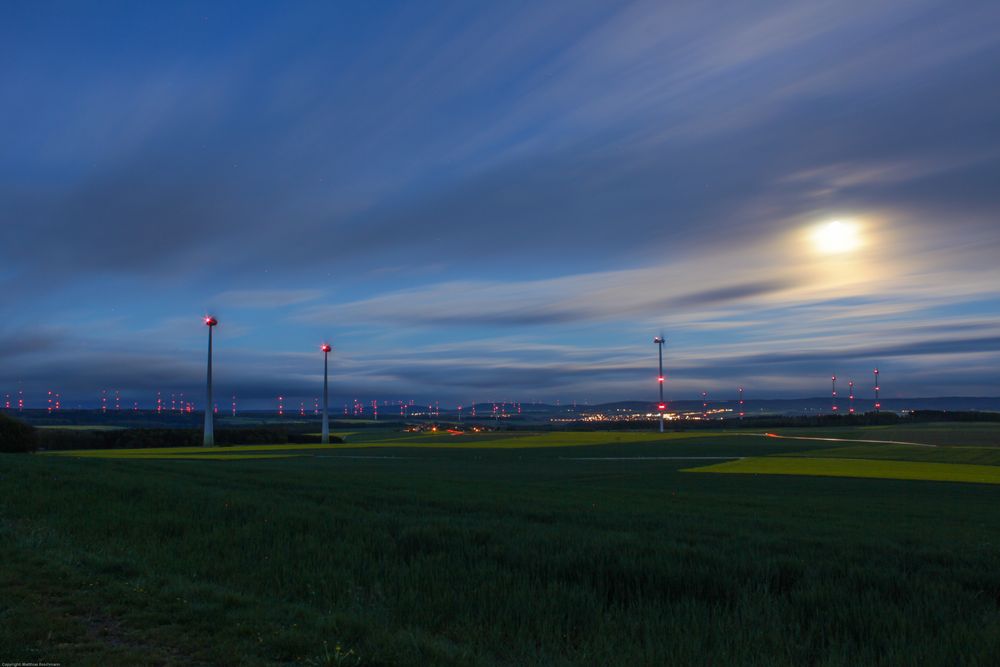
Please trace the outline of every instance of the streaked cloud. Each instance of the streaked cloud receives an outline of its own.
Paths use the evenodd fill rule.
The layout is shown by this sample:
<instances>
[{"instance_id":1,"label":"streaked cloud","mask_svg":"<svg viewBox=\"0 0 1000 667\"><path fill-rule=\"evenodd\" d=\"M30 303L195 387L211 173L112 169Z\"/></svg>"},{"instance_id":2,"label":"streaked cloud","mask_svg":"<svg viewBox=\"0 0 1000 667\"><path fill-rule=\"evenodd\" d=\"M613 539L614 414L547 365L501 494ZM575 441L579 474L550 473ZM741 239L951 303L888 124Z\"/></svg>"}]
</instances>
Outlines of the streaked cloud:
<instances>
[{"instance_id":1,"label":"streaked cloud","mask_svg":"<svg viewBox=\"0 0 1000 667\"><path fill-rule=\"evenodd\" d=\"M216 296L212 301L226 306L240 308L276 308L284 306L294 305L319 299L323 294L322 290L310 289L261 289L257 290L233 290L222 293Z\"/></svg>"},{"instance_id":2,"label":"streaked cloud","mask_svg":"<svg viewBox=\"0 0 1000 667\"><path fill-rule=\"evenodd\" d=\"M719 6L650 2L560 2L273 7L199 7L196 15L182 5L8 9L0 26L0 102L0 300L5 312L4 374L38 390L56 381L86 396L111 382L143 392L170 384L197 391L204 332L196 319L209 309L220 315L220 380L251 396L311 391L317 342L335 341L339 392L377 396L390 392L469 399L472 390L633 398L648 378L649 336L663 330L669 337L673 390L690 393L740 382L771 393L809 391L815 378L886 359L909 392L1000 390L981 370L1000 361L992 342L1000 319L998 214L1000 11L992 2L774 2ZM863 252L848 258L819 258L802 240L812 225L836 218L856 219L866 237ZM61 349L45 332L72 337L73 350ZM955 365L964 379L943 378L941 367Z\"/></svg>"}]
</instances>

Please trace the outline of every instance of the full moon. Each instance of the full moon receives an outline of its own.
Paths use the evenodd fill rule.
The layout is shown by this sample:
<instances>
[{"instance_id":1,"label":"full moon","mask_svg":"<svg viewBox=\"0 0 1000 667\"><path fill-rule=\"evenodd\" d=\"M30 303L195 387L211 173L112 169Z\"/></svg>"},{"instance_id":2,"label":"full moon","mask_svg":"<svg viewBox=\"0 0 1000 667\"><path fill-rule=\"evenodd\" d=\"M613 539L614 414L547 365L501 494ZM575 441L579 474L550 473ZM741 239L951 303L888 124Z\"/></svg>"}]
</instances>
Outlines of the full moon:
<instances>
[{"instance_id":1,"label":"full moon","mask_svg":"<svg viewBox=\"0 0 1000 667\"><path fill-rule=\"evenodd\" d=\"M836 220L818 226L812 233L812 241L816 250L824 254L842 254L851 252L857 249L861 244L858 227L855 223Z\"/></svg>"}]
</instances>

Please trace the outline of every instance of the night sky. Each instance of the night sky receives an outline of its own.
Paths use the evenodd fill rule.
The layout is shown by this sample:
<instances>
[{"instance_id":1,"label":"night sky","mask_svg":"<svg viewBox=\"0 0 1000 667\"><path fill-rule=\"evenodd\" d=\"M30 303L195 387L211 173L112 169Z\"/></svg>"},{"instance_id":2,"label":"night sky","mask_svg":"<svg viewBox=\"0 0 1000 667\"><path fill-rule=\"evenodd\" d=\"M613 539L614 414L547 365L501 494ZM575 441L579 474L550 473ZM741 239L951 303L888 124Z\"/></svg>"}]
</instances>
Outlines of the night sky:
<instances>
[{"instance_id":1,"label":"night sky","mask_svg":"<svg viewBox=\"0 0 1000 667\"><path fill-rule=\"evenodd\" d=\"M732 397L741 383L749 397L824 396L833 373L870 394L872 367L883 369L885 396L1000 395L1000 5L996 2L499 2L214 3L6 2L0 10L0 395L21 389L36 408L46 390L59 390L66 405L95 405L103 388L148 405L157 390L202 397L207 313L216 314L216 395L238 394L247 408L319 395L323 340L332 342L333 400L381 398L468 404L472 400L597 401L656 397L656 334L665 334L669 398ZM833 220L849 234L819 239Z\"/></svg>"}]
</instances>

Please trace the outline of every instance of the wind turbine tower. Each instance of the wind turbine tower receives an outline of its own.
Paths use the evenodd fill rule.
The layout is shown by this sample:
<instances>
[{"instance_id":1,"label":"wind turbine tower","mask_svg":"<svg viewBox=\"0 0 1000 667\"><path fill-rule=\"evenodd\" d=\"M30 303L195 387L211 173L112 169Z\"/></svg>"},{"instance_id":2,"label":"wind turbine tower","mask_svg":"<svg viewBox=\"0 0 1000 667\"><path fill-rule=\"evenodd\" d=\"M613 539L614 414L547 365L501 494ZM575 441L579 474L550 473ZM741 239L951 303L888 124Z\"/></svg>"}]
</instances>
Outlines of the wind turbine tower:
<instances>
[{"instance_id":1,"label":"wind turbine tower","mask_svg":"<svg viewBox=\"0 0 1000 667\"><path fill-rule=\"evenodd\" d=\"M324 374L323 397L322 426L322 444L329 444L329 426L328 403L328 357L332 347L328 343L324 343L320 348L324 354Z\"/></svg>"},{"instance_id":2,"label":"wind turbine tower","mask_svg":"<svg viewBox=\"0 0 1000 667\"><path fill-rule=\"evenodd\" d=\"M213 379L212 374L213 366L212 351L213 331L214 327L218 324L217 319L211 316L205 316L204 323L209 329L208 344L207 369L207 391L204 412L204 425L203 446L209 447L214 446L213 397Z\"/></svg>"},{"instance_id":3,"label":"wind turbine tower","mask_svg":"<svg viewBox=\"0 0 1000 667\"><path fill-rule=\"evenodd\" d=\"M879 397L880 386L879 385L879 372L878 368L874 368L874 395L875 401L874 406L876 414L880 412L881 405Z\"/></svg>"},{"instance_id":4,"label":"wind turbine tower","mask_svg":"<svg viewBox=\"0 0 1000 667\"><path fill-rule=\"evenodd\" d=\"M658 411L659 415L659 432L664 433L664 419L665 405L663 391L664 387L663 358L662 352L665 338L661 335L654 338L654 344L658 345L659 369L658 379L659 395Z\"/></svg>"}]
</instances>

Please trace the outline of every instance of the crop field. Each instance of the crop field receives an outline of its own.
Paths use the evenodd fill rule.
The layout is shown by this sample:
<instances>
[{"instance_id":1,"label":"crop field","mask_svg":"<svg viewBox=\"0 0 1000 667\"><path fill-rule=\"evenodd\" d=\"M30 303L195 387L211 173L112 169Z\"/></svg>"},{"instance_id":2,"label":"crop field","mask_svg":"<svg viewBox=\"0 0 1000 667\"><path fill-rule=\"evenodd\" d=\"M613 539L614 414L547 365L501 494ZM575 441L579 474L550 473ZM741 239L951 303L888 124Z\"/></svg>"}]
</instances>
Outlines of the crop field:
<instances>
[{"instance_id":1,"label":"crop field","mask_svg":"<svg viewBox=\"0 0 1000 667\"><path fill-rule=\"evenodd\" d=\"M1000 425L993 423L926 423L928 424L848 427L824 429L794 428L777 429L777 433L784 435L795 435L813 437L826 437L924 443L939 446L973 446L1000 447Z\"/></svg>"},{"instance_id":2,"label":"crop field","mask_svg":"<svg viewBox=\"0 0 1000 667\"><path fill-rule=\"evenodd\" d=\"M0 660L67 664L386 665L639 665L690 664L833 665L1000 664L1000 481L1000 440L981 425L949 425L898 433L868 429L796 430L788 436L903 441L916 445L791 440L740 432L480 434L348 433L343 444L117 450L0 456Z\"/></svg>"},{"instance_id":3,"label":"crop field","mask_svg":"<svg viewBox=\"0 0 1000 667\"><path fill-rule=\"evenodd\" d=\"M49 425L41 425L36 428L48 430L82 431L108 431L123 430L124 427L112 425L61 425L57 426Z\"/></svg>"},{"instance_id":4,"label":"crop field","mask_svg":"<svg viewBox=\"0 0 1000 667\"><path fill-rule=\"evenodd\" d=\"M825 457L821 458L801 457L749 457L705 467L690 469L686 472L729 473L783 475L800 475L960 482L1000 484L1000 467L989 465L976 465L966 464Z\"/></svg>"},{"instance_id":5,"label":"crop field","mask_svg":"<svg viewBox=\"0 0 1000 667\"><path fill-rule=\"evenodd\" d=\"M474 434L452 435L445 433L404 434L383 432L363 435L348 433L334 434L351 441L343 444L243 445L214 448L194 447L173 447L132 449L55 451L43 455L52 456L99 458L203 458L207 456L221 458L258 452L286 456L310 456L321 450L333 451L375 448L432 449L486 449L490 450L574 447L593 445L609 446L642 443L656 445L690 439L704 439L704 434L692 433L670 433L666 434L582 432L576 433L533 433L515 434L492 432ZM715 439L741 436L737 432L715 434Z\"/></svg>"}]
</instances>

